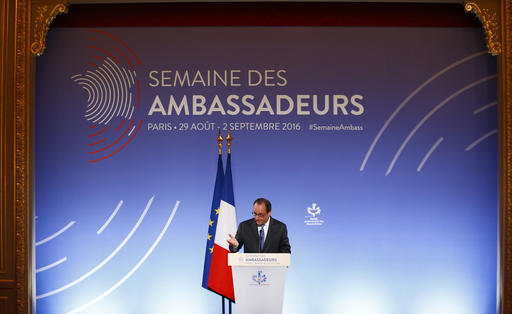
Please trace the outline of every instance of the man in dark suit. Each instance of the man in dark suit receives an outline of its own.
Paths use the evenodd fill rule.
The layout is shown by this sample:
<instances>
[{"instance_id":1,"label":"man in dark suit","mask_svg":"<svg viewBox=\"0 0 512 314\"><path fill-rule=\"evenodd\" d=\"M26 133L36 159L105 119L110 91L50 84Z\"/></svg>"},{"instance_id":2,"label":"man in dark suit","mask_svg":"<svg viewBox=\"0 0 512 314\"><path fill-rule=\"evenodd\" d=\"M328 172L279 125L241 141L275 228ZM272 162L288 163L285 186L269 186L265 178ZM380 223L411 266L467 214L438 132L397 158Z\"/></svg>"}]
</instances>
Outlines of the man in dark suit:
<instances>
[{"instance_id":1,"label":"man in dark suit","mask_svg":"<svg viewBox=\"0 0 512 314\"><path fill-rule=\"evenodd\" d=\"M254 219L247 220L240 223L234 238L230 233L228 241L230 251L234 253L239 251L243 245L245 253L291 253L289 241L287 233L287 228L285 224L275 219L270 217L271 211L271 202L263 198L258 198L253 204L253 211Z\"/></svg>"}]
</instances>

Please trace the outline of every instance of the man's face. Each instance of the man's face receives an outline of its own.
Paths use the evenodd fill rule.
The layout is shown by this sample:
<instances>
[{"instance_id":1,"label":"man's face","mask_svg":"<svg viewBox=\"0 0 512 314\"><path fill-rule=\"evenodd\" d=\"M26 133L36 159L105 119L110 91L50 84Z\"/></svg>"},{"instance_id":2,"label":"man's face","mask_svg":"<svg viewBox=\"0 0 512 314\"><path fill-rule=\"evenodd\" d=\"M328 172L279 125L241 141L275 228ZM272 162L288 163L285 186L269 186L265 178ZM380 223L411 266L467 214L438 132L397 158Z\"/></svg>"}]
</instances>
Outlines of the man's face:
<instances>
[{"instance_id":1,"label":"man's face","mask_svg":"<svg viewBox=\"0 0 512 314\"><path fill-rule=\"evenodd\" d=\"M268 220L270 216L271 211L267 213L266 209L265 204L261 203L263 204L254 204L253 212L255 221L256 222L258 226L264 225Z\"/></svg>"}]
</instances>

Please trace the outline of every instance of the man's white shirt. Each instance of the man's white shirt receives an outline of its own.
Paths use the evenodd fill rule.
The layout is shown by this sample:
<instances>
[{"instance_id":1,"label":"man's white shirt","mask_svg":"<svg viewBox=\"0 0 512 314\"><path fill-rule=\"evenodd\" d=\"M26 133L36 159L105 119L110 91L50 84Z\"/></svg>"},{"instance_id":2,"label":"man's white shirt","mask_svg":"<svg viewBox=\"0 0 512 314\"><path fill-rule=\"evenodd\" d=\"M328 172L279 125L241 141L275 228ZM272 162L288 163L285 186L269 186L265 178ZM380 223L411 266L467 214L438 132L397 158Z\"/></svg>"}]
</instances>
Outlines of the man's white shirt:
<instances>
[{"instance_id":1,"label":"man's white shirt","mask_svg":"<svg viewBox=\"0 0 512 314\"><path fill-rule=\"evenodd\" d=\"M262 226L258 226L258 235L260 234L261 230L262 227L264 230L264 238L263 242L264 244L268 233L268 230L271 217L269 217L268 221Z\"/></svg>"}]
</instances>

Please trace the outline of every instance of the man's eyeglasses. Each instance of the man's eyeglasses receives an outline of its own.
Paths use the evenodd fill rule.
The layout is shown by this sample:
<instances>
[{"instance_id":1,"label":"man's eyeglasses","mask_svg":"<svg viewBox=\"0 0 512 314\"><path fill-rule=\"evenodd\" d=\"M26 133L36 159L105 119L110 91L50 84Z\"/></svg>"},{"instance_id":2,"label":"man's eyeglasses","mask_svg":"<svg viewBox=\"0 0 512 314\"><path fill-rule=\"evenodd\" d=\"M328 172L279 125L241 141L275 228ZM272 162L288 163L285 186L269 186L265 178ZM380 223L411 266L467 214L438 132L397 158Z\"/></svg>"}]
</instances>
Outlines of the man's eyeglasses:
<instances>
[{"instance_id":1,"label":"man's eyeglasses","mask_svg":"<svg viewBox=\"0 0 512 314\"><path fill-rule=\"evenodd\" d=\"M266 216L266 213L260 213L258 214L254 212L251 212L252 215L256 217L262 218Z\"/></svg>"}]
</instances>

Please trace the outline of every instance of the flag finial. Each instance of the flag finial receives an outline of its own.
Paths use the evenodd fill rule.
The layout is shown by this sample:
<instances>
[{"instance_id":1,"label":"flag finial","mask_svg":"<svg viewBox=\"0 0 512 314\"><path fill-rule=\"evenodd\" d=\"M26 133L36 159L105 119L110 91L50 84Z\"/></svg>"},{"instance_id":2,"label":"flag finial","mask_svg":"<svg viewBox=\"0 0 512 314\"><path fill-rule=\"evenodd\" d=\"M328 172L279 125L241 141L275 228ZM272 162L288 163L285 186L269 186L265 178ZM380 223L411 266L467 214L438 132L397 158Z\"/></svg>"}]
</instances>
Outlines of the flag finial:
<instances>
[{"instance_id":1,"label":"flag finial","mask_svg":"<svg viewBox=\"0 0 512 314\"><path fill-rule=\"evenodd\" d=\"M232 143L231 145L232 138L230 134L230 130L228 130L228 134L226 138L228 149L228 154L232 153L231 152L231 147Z\"/></svg>"},{"instance_id":2,"label":"flag finial","mask_svg":"<svg viewBox=\"0 0 512 314\"><path fill-rule=\"evenodd\" d=\"M222 143L223 139L221 135L221 131L219 127L219 131L217 139L218 145L218 154L221 155L222 153L221 149L222 147Z\"/></svg>"}]
</instances>

